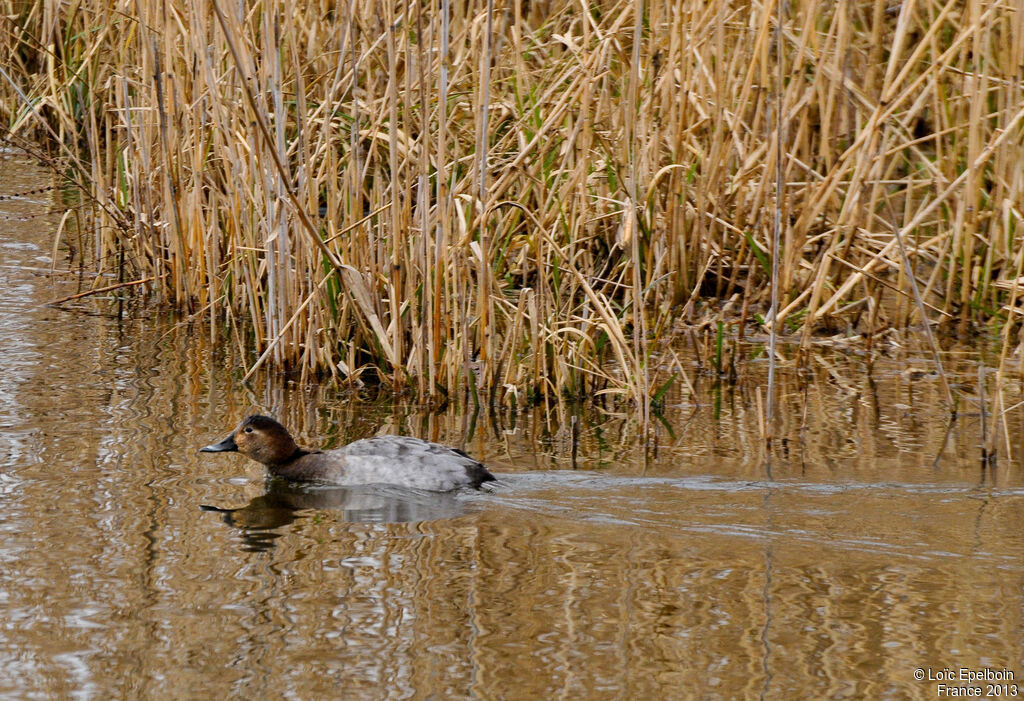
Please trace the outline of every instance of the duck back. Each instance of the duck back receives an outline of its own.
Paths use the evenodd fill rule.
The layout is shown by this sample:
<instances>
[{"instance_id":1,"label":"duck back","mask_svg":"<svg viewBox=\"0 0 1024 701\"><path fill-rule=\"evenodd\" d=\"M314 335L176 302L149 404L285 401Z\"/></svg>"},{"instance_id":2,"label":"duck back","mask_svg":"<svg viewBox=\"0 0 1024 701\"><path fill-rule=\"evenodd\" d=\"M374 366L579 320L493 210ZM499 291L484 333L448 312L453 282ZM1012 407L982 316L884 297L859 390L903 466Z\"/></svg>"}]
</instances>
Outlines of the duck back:
<instances>
[{"instance_id":1,"label":"duck back","mask_svg":"<svg viewBox=\"0 0 1024 701\"><path fill-rule=\"evenodd\" d=\"M344 456L345 482L356 483L380 482L436 491L445 491L464 486L479 487L482 483L496 479L481 463L458 450L412 437L389 435L355 441L337 450Z\"/></svg>"}]
</instances>

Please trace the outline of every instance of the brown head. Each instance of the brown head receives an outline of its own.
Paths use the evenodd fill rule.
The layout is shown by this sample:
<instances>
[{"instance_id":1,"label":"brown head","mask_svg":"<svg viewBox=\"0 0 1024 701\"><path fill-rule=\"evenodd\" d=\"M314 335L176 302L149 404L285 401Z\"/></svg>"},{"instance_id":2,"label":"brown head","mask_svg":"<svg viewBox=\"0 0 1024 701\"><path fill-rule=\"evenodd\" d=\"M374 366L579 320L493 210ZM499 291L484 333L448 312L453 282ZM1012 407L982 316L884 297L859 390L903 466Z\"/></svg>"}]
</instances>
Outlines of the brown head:
<instances>
[{"instance_id":1,"label":"brown head","mask_svg":"<svg viewBox=\"0 0 1024 701\"><path fill-rule=\"evenodd\" d=\"M199 452L238 452L262 464L269 466L284 464L307 453L299 448L284 426L273 419L262 415L251 415L242 421L240 425L227 437L221 441L201 448Z\"/></svg>"}]
</instances>

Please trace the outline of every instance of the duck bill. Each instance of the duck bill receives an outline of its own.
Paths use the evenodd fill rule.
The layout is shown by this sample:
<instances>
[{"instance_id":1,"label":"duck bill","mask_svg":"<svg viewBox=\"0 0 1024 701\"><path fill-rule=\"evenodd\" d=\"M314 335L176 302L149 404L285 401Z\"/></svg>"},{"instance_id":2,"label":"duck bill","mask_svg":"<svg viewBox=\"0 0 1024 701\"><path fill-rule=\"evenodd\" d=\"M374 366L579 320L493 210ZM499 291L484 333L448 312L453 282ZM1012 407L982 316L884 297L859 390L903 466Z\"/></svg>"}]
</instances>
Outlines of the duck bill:
<instances>
[{"instance_id":1,"label":"duck bill","mask_svg":"<svg viewBox=\"0 0 1024 701\"><path fill-rule=\"evenodd\" d=\"M217 453L220 452L234 452L238 450L238 447L234 439L234 434L232 434L221 441L201 448L199 452Z\"/></svg>"}]
</instances>

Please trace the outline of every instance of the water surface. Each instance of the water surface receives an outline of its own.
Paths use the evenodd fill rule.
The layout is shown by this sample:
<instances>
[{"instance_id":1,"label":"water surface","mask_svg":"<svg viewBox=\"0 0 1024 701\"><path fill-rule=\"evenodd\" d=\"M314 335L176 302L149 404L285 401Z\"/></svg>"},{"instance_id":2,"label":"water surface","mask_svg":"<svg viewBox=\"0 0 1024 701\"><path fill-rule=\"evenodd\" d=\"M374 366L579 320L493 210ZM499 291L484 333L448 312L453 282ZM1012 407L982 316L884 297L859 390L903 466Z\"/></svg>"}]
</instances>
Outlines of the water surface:
<instances>
[{"instance_id":1,"label":"water surface","mask_svg":"<svg viewBox=\"0 0 1024 701\"><path fill-rule=\"evenodd\" d=\"M806 372L782 371L778 440L770 460L759 437L758 396L764 377L763 359L744 361L738 386L718 385L688 364L697 392L671 397L647 447L640 444L636 417L610 408L480 412L362 403L349 394L267 378L246 387L232 347L211 344L209 327L130 306L120 320L110 294L53 307L42 304L93 286L93 279L49 273L60 207L53 190L0 200L0 694L12 698L707 698L935 698L939 682L915 680L915 670L990 669L1024 673L1024 486L1021 410L1011 411L993 468L980 463L981 423L973 396L982 352L950 351L946 368L960 381L964 414L953 423L927 356L913 345L881 340L870 365L860 343L819 351ZM254 409L279 417L308 445L335 445L379 433L406 433L455 445L484 460L503 479L492 492L436 495L384 488L328 489L267 482L261 467L238 456L197 454ZM0 157L0 194L25 193L53 183L22 156ZM1003 387L1007 405L1020 400L1017 382ZM69 267L61 240L55 266Z\"/></svg>"}]
</instances>

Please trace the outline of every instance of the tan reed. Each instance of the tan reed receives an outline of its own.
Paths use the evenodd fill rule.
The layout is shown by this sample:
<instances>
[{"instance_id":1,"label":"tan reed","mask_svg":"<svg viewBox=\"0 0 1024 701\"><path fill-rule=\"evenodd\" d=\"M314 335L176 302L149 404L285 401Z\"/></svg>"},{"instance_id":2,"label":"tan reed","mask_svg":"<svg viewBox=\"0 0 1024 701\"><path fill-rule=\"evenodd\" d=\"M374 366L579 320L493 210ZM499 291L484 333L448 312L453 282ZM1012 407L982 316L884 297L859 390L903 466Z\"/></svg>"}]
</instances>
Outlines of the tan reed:
<instances>
[{"instance_id":1,"label":"tan reed","mask_svg":"<svg viewBox=\"0 0 1024 701\"><path fill-rule=\"evenodd\" d=\"M668 348L683 330L742 314L740 325L761 324L767 311L774 206L782 210L778 331L801 332L802 344L829 329L870 335L921 322L919 309L960 330L1018 319L1024 172L1024 11L1010 0L790 2L776 51L775 4L657 0L603 1L441 0L438 4L329 2L240 4L216 0L2 0L0 109L7 140L45 139L53 166L83 189L94 271L110 272L124 260L118 282L186 312L206 315L215 334L242 339L249 353L247 374L269 369L412 390L424 399L467 392L481 400L518 403L610 393L645 406L683 368ZM916 276L924 305L913 304L907 270ZM783 110L784 139L776 139L775 103ZM902 235L911 265L904 267L894 231ZM785 185L776 196L777 165Z\"/></svg>"}]
</instances>

